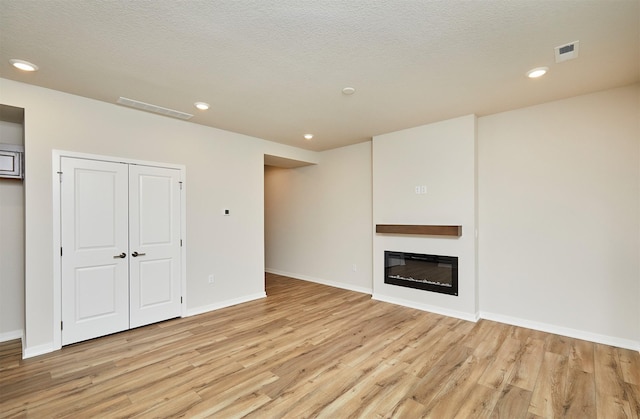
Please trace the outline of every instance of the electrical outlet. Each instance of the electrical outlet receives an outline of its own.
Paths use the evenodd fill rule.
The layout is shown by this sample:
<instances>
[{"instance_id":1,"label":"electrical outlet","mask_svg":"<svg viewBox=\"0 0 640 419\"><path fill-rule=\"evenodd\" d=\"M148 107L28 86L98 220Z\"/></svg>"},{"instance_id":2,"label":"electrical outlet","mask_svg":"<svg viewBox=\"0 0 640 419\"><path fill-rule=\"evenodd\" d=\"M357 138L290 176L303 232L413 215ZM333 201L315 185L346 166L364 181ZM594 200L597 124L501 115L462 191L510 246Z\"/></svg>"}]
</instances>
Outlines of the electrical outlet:
<instances>
[{"instance_id":1,"label":"electrical outlet","mask_svg":"<svg viewBox=\"0 0 640 419\"><path fill-rule=\"evenodd\" d=\"M214 278L213 274L210 274L208 277L208 283L212 285L214 284Z\"/></svg>"}]
</instances>

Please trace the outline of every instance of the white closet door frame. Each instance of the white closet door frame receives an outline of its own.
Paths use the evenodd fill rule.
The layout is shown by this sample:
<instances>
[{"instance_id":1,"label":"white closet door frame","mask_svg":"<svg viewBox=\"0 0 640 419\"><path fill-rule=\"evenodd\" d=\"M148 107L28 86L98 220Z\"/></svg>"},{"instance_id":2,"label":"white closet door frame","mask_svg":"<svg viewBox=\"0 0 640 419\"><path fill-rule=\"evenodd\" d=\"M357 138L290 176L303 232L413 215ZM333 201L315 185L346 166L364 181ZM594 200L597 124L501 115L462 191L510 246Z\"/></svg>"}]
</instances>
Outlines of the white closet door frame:
<instances>
[{"instance_id":1,"label":"white closet door frame","mask_svg":"<svg viewBox=\"0 0 640 419\"><path fill-rule=\"evenodd\" d=\"M82 153L60 150L52 150L52 198L53 236L52 253L54 265L53 276L53 313L52 318L53 350L62 349L61 314L61 296L62 285L60 249L62 245L61 238L61 187L60 183L61 157L67 157L112 162L176 169L180 170L180 179L182 187L180 205L180 226L182 246L181 251L181 264L180 268L182 301L181 310L181 317L187 317L186 272L186 251L187 247L186 232L186 167L183 165L123 158Z\"/></svg>"}]
</instances>

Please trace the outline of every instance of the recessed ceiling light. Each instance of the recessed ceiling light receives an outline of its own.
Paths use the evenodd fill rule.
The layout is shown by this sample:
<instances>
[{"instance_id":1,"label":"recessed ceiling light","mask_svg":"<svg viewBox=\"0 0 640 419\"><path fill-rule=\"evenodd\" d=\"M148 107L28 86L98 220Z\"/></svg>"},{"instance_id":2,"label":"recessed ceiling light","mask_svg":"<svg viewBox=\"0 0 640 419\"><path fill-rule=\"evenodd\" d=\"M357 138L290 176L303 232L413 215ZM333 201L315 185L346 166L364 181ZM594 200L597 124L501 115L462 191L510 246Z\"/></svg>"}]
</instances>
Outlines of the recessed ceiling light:
<instances>
[{"instance_id":1,"label":"recessed ceiling light","mask_svg":"<svg viewBox=\"0 0 640 419\"><path fill-rule=\"evenodd\" d=\"M27 61L16 59L11 59L10 62L14 67L23 71L32 72L36 71L38 70L38 66L34 64Z\"/></svg>"},{"instance_id":2,"label":"recessed ceiling light","mask_svg":"<svg viewBox=\"0 0 640 419\"><path fill-rule=\"evenodd\" d=\"M211 106L207 103L203 102L195 102L194 105L197 108L201 110L208 110L210 107Z\"/></svg>"},{"instance_id":3,"label":"recessed ceiling light","mask_svg":"<svg viewBox=\"0 0 640 419\"><path fill-rule=\"evenodd\" d=\"M304 137L307 140L311 140L313 138L313 134L305 134Z\"/></svg>"},{"instance_id":4,"label":"recessed ceiling light","mask_svg":"<svg viewBox=\"0 0 640 419\"><path fill-rule=\"evenodd\" d=\"M351 95L355 93L355 88L351 87L346 87L342 89L342 93L345 95Z\"/></svg>"},{"instance_id":5,"label":"recessed ceiling light","mask_svg":"<svg viewBox=\"0 0 640 419\"><path fill-rule=\"evenodd\" d=\"M529 78L538 78L546 74L548 70L548 67L538 67L531 70L530 70L526 73Z\"/></svg>"}]
</instances>

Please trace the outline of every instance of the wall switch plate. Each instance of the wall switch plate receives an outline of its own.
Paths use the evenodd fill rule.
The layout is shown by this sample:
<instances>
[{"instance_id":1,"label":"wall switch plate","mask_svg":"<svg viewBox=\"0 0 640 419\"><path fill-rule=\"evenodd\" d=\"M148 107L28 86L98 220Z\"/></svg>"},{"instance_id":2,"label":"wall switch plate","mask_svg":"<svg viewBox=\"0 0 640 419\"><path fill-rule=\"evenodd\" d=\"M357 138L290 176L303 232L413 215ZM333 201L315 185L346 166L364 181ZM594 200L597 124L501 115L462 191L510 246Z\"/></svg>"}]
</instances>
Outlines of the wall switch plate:
<instances>
[{"instance_id":1,"label":"wall switch plate","mask_svg":"<svg viewBox=\"0 0 640 419\"><path fill-rule=\"evenodd\" d=\"M209 284L213 284L214 282L214 278L213 274L210 274L208 277L208 282Z\"/></svg>"}]
</instances>

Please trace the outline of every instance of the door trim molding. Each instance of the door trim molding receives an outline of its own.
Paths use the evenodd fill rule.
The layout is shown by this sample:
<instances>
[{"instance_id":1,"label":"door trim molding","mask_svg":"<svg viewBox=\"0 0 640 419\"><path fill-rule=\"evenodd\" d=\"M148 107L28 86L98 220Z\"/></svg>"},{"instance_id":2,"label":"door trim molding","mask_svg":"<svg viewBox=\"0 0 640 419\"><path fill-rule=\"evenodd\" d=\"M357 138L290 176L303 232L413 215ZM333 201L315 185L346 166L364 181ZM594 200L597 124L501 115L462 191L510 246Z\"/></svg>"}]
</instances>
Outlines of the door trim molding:
<instances>
[{"instance_id":1,"label":"door trim molding","mask_svg":"<svg viewBox=\"0 0 640 419\"><path fill-rule=\"evenodd\" d=\"M128 164L176 169L180 170L180 180L182 184L180 204L180 225L182 245L180 254L181 260L180 276L182 300L181 309L181 317L187 317L186 272L186 251L187 247L186 228L186 165L149 161L110 156L98 155L53 149L52 154L52 195L53 209L52 213L53 223L53 241L52 246L53 268L53 313L52 317L53 343L52 351L62 349L61 314L61 292L62 286L61 269L62 265L60 252L61 246L61 185L59 172L61 171L61 158L66 157Z\"/></svg>"}]
</instances>

